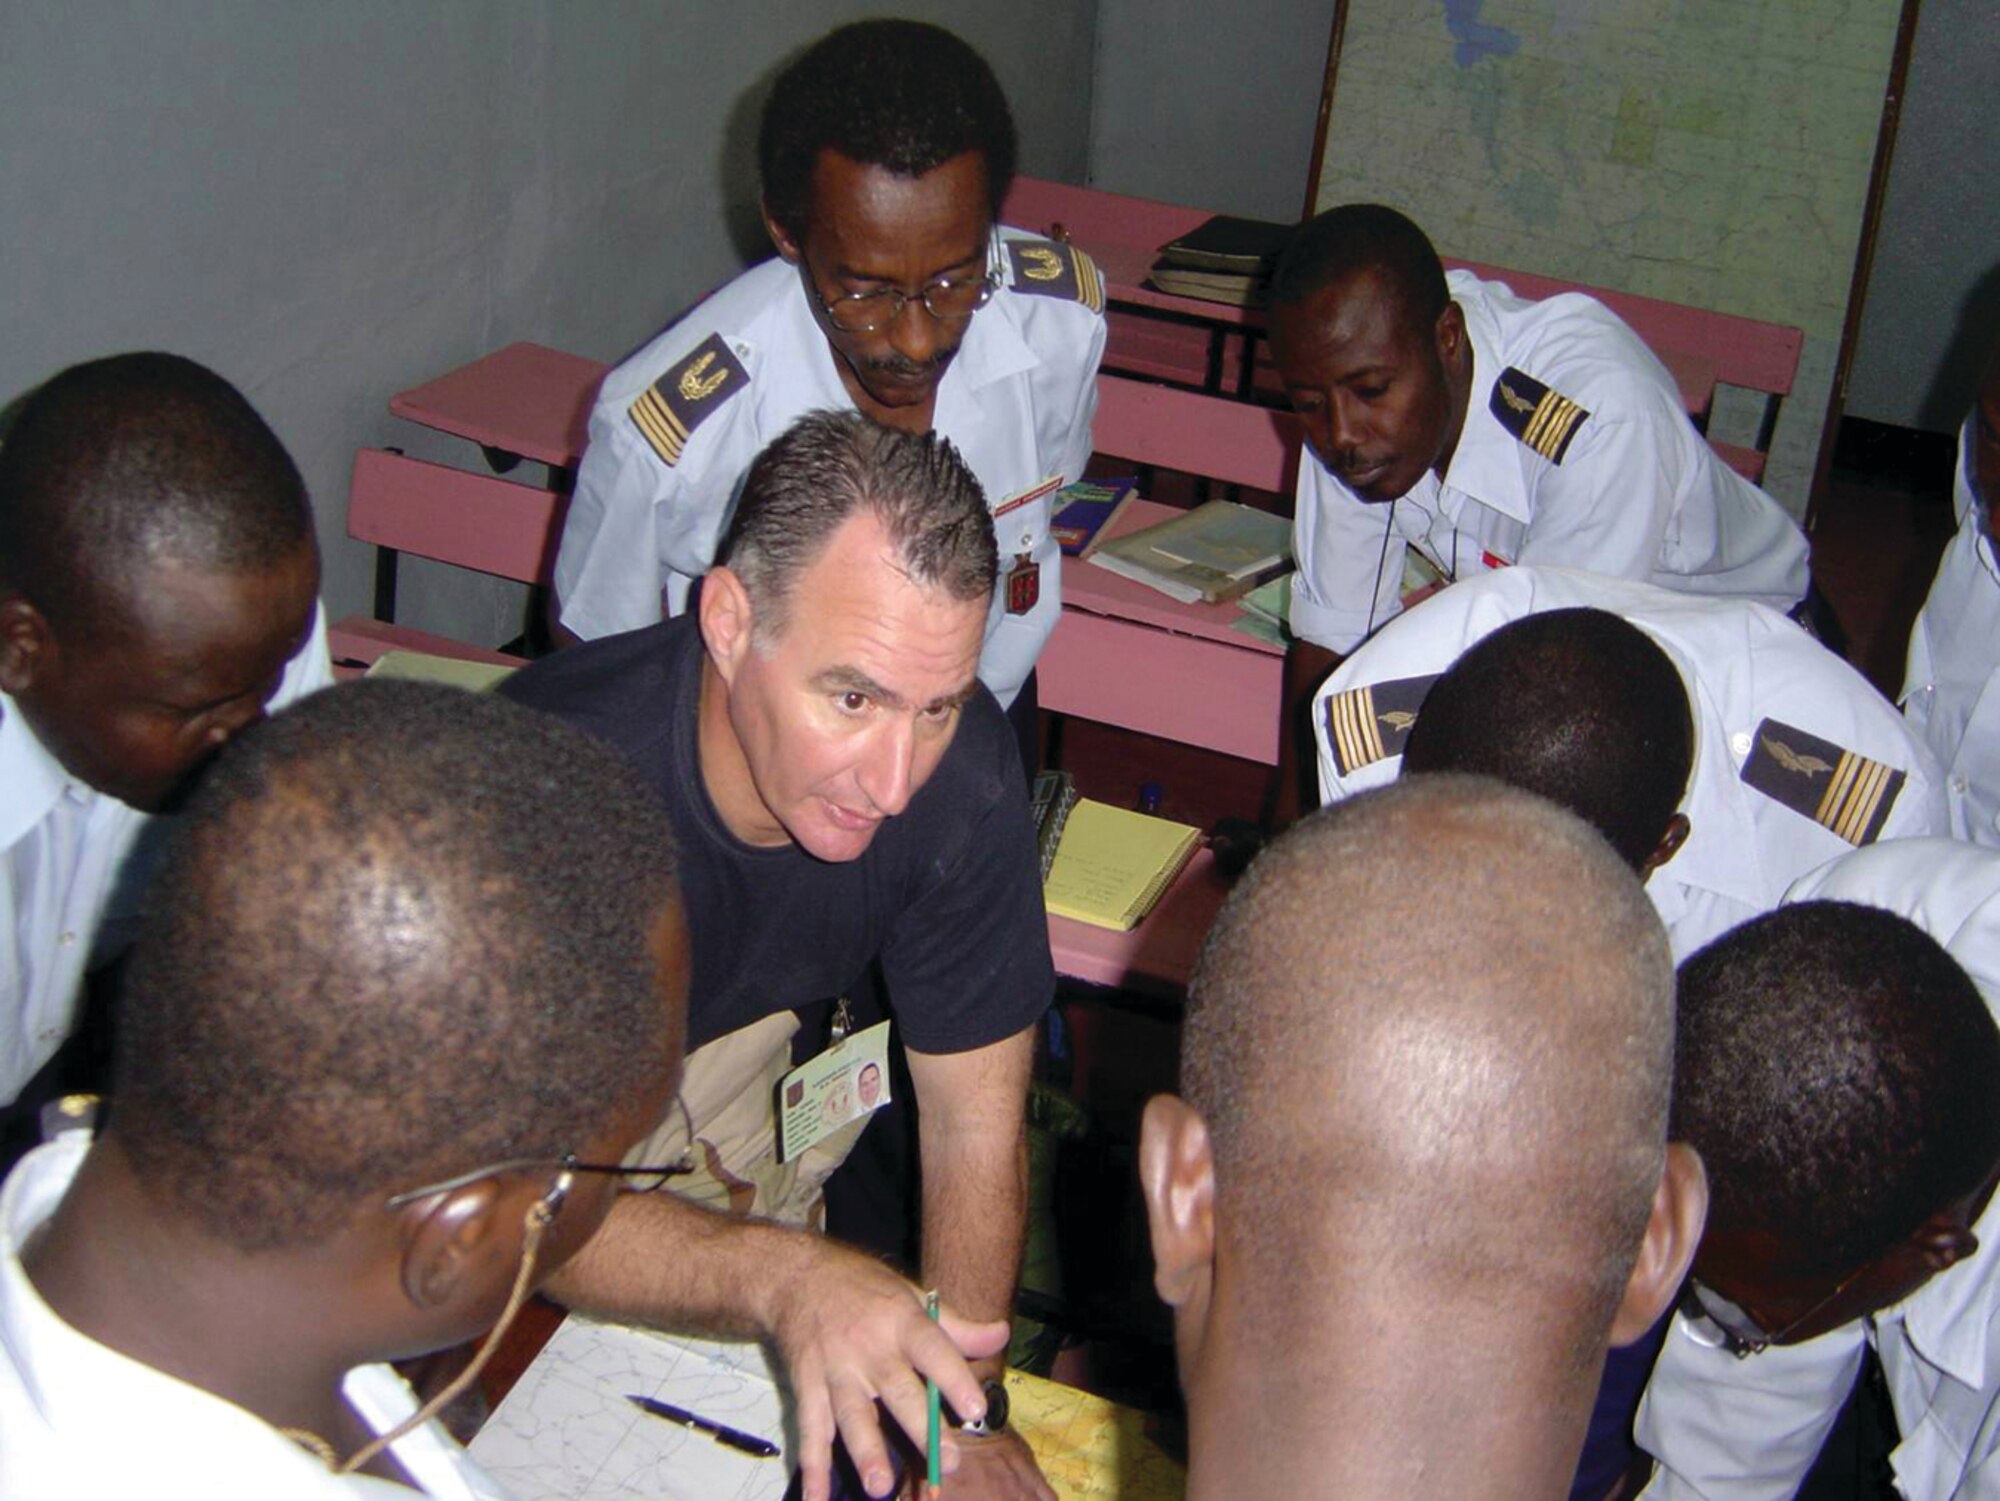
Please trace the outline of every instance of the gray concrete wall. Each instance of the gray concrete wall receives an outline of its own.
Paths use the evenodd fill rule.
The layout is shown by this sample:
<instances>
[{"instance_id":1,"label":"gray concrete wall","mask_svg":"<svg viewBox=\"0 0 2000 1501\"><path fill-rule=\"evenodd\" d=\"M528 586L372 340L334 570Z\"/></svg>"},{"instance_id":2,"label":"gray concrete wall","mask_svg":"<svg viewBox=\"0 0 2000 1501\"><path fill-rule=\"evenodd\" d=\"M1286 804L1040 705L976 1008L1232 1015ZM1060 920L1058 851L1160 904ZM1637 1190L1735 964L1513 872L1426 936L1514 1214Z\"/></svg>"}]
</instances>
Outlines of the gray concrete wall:
<instances>
[{"instance_id":1,"label":"gray concrete wall","mask_svg":"<svg viewBox=\"0 0 2000 1501\"><path fill-rule=\"evenodd\" d=\"M420 456L476 466L473 449L389 417L390 394L517 338L613 360L762 248L755 242L754 118L770 73L797 48L836 23L880 9L848 0L561 4L556 0L344 0L338 5L80 3L0 7L0 273L8 290L7 338L0 342L0 403L71 362L128 348L166 348L208 362L242 387L291 447L313 489L326 564L324 596L336 616L368 605L370 552L344 538L346 487L355 448L392 442ZM1002 11L967 0L933 0L902 8L960 31L992 60L1018 112L1027 172L1081 181L1085 162L1095 7L1062 0L1025 0ZM520 591L460 571L407 565L403 620L495 642L517 629Z\"/></svg>"},{"instance_id":2,"label":"gray concrete wall","mask_svg":"<svg viewBox=\"0 0 2000 1501\"><path fill-rule=\"evenodd\" d=\"M1983 361L2000 335L2000 201L1980 169L2000 157L2000 116L1992 102L2000 93L2000 14L1989 0L1923 0L1860 333L1849 378L1846 413L1883 422L1937 431L1955 430L1971 403Z\"/></svg>"},{"instance_id":3,"label":"gray concrete wall","mask_svg":"<svg viewBox=\"0 0 2000 1501\"><path fill-rule=\"evenodd\" d=\"M1097 69L1092 93L1089 186L1250 216L1289 221L1301 213L1335 0L1240 0L1226 7L1209 0L1097 0Z\"/></svg>"}]
</instances>

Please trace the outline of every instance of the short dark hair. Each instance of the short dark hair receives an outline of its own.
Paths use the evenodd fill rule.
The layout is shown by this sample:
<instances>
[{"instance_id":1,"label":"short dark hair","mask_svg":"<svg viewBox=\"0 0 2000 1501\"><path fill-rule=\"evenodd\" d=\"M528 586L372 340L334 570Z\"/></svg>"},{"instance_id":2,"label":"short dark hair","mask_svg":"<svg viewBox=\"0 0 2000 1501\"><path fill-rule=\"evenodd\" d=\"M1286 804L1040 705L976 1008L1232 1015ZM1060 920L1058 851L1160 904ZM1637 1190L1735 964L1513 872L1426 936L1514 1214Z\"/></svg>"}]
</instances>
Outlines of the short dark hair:
<instances>
[{"instance_id":1,"label":"short dark hair","mask_svg":"<svg viewBox=\"0 0 2000 1501\"><path fill-rule=\"evenodd\" d=\"M1429 330L1451 301L1439 255L1420 227L1400 212L1381 204L1349 204L1326 210L1294 230L1275 270L1270 295L1274 308L1292 307L1353 272L1375 272L1396 292L1409 325Z\"/></svg>"},{"instance_id":2,"label":"short dark hair","mask_svg":"<svg viewBox=\"0 0 2000 1501\"><path fill-rule=\"evenodd\" d=\"M795 238L802 236L810 208L813 172L825 149L906 178L916 178L971 150L984 157L990 216L996 219L1015 172L1016 132L1005 96L989 65L967 43L940 27L910 20L880 19L845 25L822 38L778 75L763 111L758 142L762 190L768 213Z\"/></svg>"},{"instance_id":3,"label":"short dark hair","mask_svg":"<svg viewBox=\"0 0 2000 1501\"><path fill-rule=\"evenodd\" d=\"M659 800L609 751L559 721L497 698L415 683L363 682L323 691L231 742L197 790L152 887L155 903L134 951L116 1045L111 1133L160 1198L222 1240L253 1251L321 1241L369 1199L508 1158L561 1156L602 1135L678 1058L684 1022L659 999L654 928L677 894L672 834Z\"/></svg>"},{"instance_id":4,"label":"short dark hair","mask_svg":"<svg viewBox=\"0 0 2000 1501\"><path fill-rule=\"evenodd\" d=\"M1681 964L1673 1135L1700 1151L1711 1183L1711 1226L1771 1231L1789 1244L1801 1273L1848 1273L1882 1256L1943 1207L1981 1185L2000 1162L2000 1030L1971 980L1934 940L1898 914L1858 904L1813 901L1786 906L1745 923Z\"/></svg>"},{"instance_id":5,"label":"short dark hair","mask_svg":"<svg viewBox=\"0 0 2000 1501\"><path fill-rule=\"evenodd\" d=\"M1687 690L1673 661L1649 635L1607 610L1568 608L1537 613L1509 623L1469 648L1428 692L1404 750L1404 772L1457 771L1488 775L1546 797L1591 822L1635 870L1645 868L1686 792L1693 762L1693 725Z\"/></svg>"},{"instance_id":6,"label":"short dark hair","mask_svg":"<svg viewBox=\"0 0 2000 1501\"><path fill-rule=\"evenodd\" d=\"M223 377L180 355L148 352L114 356L74 366L53 377L19 404L0 450L0 588L29 599L55 627L88 629L110 619L134 581L149 568L169 563L216 571L255 571L288 560L314 537L304 480L280 441L245 398Z\"/></svg>"},{"instance_id":7,"label":"short dark hair","mask_svg":"<svg viewBox=\"0 0 2000 1501\"><path fill-rule=\"evenodd\" d=\"M753 462L716 560L738 574L753 604L759 638L768 641L785 623L791 589L844 523L865 509L880 518L897 550L899 563L912 581L966 602L990 597L997 570L997 548L983 490L950 441L935 433L913 434L881 426L855 411L807 413L765 448Z\"/></svg>"}]
</instances>

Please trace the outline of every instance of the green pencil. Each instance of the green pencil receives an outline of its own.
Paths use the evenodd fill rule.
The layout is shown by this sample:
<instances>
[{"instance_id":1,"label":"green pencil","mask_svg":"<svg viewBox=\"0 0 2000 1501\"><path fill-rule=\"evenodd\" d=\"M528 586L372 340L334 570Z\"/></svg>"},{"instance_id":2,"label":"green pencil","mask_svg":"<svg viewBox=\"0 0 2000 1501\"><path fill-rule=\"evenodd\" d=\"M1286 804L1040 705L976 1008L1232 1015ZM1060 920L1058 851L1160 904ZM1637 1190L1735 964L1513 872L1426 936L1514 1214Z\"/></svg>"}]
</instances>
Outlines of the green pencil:
<instances>
[{"instance_id":1,"label":"green pencil","mask_svg":"<svg viewBox=\"0 0 2000 1501\"><path fill-rule=\"evenodd\" d=\"M940 1444L941 1440L941 1402L939 1388L934 1378L927 1381L927 1498L932 1501L941 1494ZM934 1290L927 1292L925 1301L927 1315L935 1324L939 1319L939 1293Z\"/></svg>"}]
</instances>

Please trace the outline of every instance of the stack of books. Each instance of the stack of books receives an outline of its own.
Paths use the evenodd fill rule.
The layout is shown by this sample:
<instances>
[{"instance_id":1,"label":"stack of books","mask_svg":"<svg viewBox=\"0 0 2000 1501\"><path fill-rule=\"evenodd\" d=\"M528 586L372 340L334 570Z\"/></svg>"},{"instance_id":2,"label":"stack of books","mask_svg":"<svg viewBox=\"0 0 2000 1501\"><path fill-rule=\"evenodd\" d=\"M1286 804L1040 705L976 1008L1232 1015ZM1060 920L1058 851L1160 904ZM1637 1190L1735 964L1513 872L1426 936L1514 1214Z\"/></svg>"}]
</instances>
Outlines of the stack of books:
<instances>
[{"instance_id":1,"label":"stack of books","mask_svg":"<svg viewBox=\"0 0 2000 1501\"><path fill-rule=\"evenodd\" d=\"M1242 596L1291 564L1291 523L1284 518L1231 501L1211 501L1169 521L1100 542L1085 561L1155 589L1183 603L1218 603Z\"/></svg>"},{"instance_id":2,"label":"stack of books","mask_svg":"<svg viewBox=\"0 0 2000 1501\"><path fill-rule=\"evenodd\" d=\"M1151 284L1162 292L1236 306L1255 307L1263 304L1272 270L1291 233L1293 227L1275 223L1218 215L1164 246L1148 277Z\"/></svg>"}]
</instances>

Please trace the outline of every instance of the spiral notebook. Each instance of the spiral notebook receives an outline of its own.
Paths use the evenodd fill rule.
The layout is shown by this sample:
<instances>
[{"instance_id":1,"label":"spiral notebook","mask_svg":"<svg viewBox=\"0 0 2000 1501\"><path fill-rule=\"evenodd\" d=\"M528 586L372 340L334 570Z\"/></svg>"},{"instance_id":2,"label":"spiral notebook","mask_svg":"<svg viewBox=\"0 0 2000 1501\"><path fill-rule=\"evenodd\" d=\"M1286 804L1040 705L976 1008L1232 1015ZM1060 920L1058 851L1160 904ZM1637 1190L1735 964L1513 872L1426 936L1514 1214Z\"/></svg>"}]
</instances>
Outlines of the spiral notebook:
<instances>
[{"instance_id":1,"label":"spiral notebook","mask_svg":"<svg viewBox=\"0 0 2000 1501\"><path fill-rule=\"evenodd\" d=\"M1079 798L1064 823L1060 841L1044 883L1046 908L1050 913L1117 931L1130 930L1151 911L1200 846L1201 832L1192 826Z\"/></svg>"}]
</instances>

